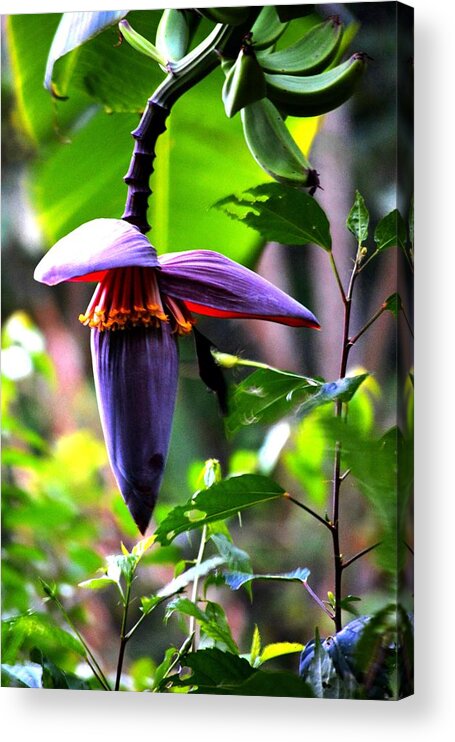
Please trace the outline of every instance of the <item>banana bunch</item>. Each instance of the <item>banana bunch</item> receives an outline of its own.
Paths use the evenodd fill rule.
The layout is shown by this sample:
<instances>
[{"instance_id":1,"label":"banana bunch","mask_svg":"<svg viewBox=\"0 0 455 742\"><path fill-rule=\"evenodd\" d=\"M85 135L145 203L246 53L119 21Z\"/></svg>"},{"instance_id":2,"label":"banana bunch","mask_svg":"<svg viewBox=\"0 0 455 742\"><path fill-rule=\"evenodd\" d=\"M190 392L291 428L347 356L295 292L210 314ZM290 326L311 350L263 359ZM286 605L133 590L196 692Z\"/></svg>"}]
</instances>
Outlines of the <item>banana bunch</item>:
<instances>
[{"instance_id":1,"label":"banana bunch","mask_svg":"<svg viewBox=\"0 0 455 742\"><path fill-rule=\"evenodd\" d=\"M330 17L315 23L295 42L276 51L275 45L293 20L281 20L276 6L265 6L259 14L249 33L245 35L237 59L221 59L225 78L222 95L226 113L230 118L240 111L245 141L258 165L278 182L297 187L309 187L312 194L319 185L318 175L292 137L285 123L286 116L311 117L324 114L340 106L352 96L365 70L368 57L363 53L353 53L349 59L342 61L344 27L338 17Z\"/></svg>"}]
</instances>

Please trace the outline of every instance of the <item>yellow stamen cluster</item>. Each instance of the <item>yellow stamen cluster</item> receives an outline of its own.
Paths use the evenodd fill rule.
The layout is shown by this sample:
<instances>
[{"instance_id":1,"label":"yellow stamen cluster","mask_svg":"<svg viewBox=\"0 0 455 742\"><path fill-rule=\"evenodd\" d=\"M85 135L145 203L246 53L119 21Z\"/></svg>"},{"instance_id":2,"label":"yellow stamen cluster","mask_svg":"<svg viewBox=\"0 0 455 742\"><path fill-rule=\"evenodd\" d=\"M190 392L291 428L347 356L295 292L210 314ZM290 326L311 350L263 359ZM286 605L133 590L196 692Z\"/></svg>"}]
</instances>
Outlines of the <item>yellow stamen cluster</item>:
<instances>
[{"instance_id":1,"label":"yellow stamen cluster","mask_svg":"<svg viewBox=\"0 0 455 742\"><path fill-rule=\"evenodd\" d=\"M174 331L184 335L191 331L194 320L182 302L168 297L163 297L169 311L169 316L165 311L157 280L155 268L128 267L109 270L97 287L85 313L78 316L82 324L101 330L122 330L127 327L143 325L151 327L159 327L160 322L171 322Z\"/></svg>"}]
</instances>

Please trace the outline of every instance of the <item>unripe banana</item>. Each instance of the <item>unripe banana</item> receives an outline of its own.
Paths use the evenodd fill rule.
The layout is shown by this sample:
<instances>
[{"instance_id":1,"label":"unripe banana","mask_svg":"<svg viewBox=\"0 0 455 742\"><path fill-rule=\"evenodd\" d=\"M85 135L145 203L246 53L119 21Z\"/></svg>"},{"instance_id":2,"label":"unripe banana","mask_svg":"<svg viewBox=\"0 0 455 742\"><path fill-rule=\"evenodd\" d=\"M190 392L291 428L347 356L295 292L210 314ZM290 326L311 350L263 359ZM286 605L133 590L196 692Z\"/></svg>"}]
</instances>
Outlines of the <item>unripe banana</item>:
<instances>
[{"instance_id":1,"label":"unripe banana","mask_svg":"<svg viewBox=\"0 0 455 742\"><path fill-rule=\"evenodd\" d=\"M299 40L285 49L276 52L268 53L264 52L258 56L259 62L265 71L277 74L302 75L316 74L326 69L336 57L341 41L343 33L343 27L338 17L332 17L314 26Z\"/></svg>"},{"instance_id":2,"label":"unripe banana","mask_svg":"<svg viewBox=\"0 0 455 742\"><path fill-rule=\"evenodd\" d=\"M177 61L183 58L188 50L190 38L190 24L188 11L171 8L163 11L157 30L156 37L156 45L161 54L165 57L168 62Z\"/></svg>"},{"instance_id":3,"label":"unripe banana","mask_svg":"<svg viewBox=\"0 0 455 742\"><path fill-rule=\"evenodd\" d=\"M354 53L350 59L332 69L315 75L305 76L265 74L267 85L268 96L284 114L303 117L321 115L338 107L351 97L366 67L367 55L362 53Z\"/></svg>"},{"instance_id":4,"label":"unripe banana","mask_svg":"<svg viewBox=\"0 0 455 742\"><path fill-rule=\"evenodd\" d=\"M197 12L204 17L214 22L234 26L240 25L246 21L250 15L251 9L250 7L222 7L220 8L196 8Z\"/></svg>"},{"instance_id":5,"label":"unripe banana","mask_svg":"<svg viewBox=\"0 0 455 742\"><path fill-rule=\"evenodd\" d=\"M288 23L281 22L278 16L277 9L273 5L269 6L265 6L261 11L252 27L252 42L255 49L258 50L264 49L274 44L286 30Z\"/></svg>"},{"instance_id":6,"label":"unripe banana","mask_svg":"<svg viewBox=\"0 0 455 742\"><path fill-rule=\"evenodd\" d=\"M241 115L244 134L247 145L254 159L261 168L277 181L284 184L299 187L314 186L316 174L310 164L293 139L278 111L271 101L266 98L242 108Z\"/></svg>"},{"instance_id":7,"label":"unripe banana","mask_svg":"<svg viewBox=\"0 0 455 742\"><path fill-rule=\"evenodd\" d=\"M250 45L244 44L235 62L230 68L226 76L222 91L222 97L225 108L226 114L229 118L233 117L237 112L246 106L265 97L267 92L264 74L257 60L254 52Z\"/></svg>"}]
</instances>

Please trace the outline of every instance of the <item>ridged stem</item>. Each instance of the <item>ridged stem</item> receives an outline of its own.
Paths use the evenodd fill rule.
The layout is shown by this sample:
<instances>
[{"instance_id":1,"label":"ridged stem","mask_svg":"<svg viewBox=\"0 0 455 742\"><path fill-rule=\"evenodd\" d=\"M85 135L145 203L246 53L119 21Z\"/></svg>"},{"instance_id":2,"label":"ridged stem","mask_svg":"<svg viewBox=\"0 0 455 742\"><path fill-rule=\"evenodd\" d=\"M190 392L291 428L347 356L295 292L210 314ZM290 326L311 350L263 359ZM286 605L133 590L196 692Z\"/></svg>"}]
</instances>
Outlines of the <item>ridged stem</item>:
<instances>
[{"instance_id":1,"label":"ridged stem","mask_svg":"<svg viewBox=\"0 0 455 742\"><path fill-rule=\"evenodd\" d=\"M154 162L156 155L156 144L159 137L166 129L166 120L174 104L181 96L209 74L218 65L220 54L236 53L243 37L250 29L261 8L253 8L249 21L241 26L235 27L218 24L202 43L180 61L168 65L169 73L149 99L139 124L132 133L135 143L129 167L124 179L128 187L128 193L122 219L137 226L143 234L152 229L147 219L148 199L152 192L149 184L150 178L154 170Z\"/></svg>"}]
</instances>

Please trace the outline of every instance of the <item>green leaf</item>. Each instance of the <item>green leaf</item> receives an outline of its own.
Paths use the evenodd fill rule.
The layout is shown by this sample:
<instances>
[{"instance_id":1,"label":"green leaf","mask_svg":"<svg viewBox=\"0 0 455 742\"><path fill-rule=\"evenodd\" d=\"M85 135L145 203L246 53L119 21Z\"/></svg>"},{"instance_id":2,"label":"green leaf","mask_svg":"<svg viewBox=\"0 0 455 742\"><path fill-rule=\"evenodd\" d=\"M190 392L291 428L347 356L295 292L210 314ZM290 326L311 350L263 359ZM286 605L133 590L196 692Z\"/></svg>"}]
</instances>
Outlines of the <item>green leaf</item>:
<instances>
[{"instance_id":1,"label":"green leaf","mask_svg":"<svg viewBox=\"0 0 455 742\"><path fill-rule=\"evenodd\" d=\"M272 182L249 189L240 196L232 194L216 202L213 207L222 210L230 217L259 232L266 240L295 245L317 244L327 251L331 250L330 226L325 213L314 198L302 191Z\"/></svg>"},{"instance_id":2,"label":"green leaf","mask_svg":"<svg viewBox=\"0 0 455 742\"><path fill-rule=\"evenodd\" d=\"M77 12L63 13L53 39L46 65L44 81L45 87L56 96L65 96L67 86L65 82L76 62L74 58L69 61L66 66L66 75L60 77L58 81L54 78L54 68L57 61L99 34L104 30L114 24L126 15L127 11L114 11L110 12Z\"/></svg>"},{"instance_id":3,"label":"green leaf","mask_svg":"<svg viewBox=\"0 0 455 742\"><path fill-rule=\"evenodd\" d=\"M257 665L260 661L261 647L261 638L259 630L257 625L255 625L252 640L250 651L250 663L253 667Z\"/></svg>"},{"instance_id":4,"label":"green leaf","mask_svg":"<svg viewBox=\"0 0 455 742\"><path fill-rule=\"evenodd\" d=\"M188 654L183 663L192 670L191 677L184 680L183 685L197 685L201 693L201 688L215 692L215 688L241 685L240 684L254 674L254 670L246 660L232 653L227 653L215 648L209 648Z\"/></svg>"},{"instance_id":5,"label":"green leaf","mask_svg":"<svg viewBox=\"0 0 455 742\"><path fill-rule=\"evenodd\" d=\"M294 570L289 572L277 574L253 574L237 572L224 572L224 578L227 585L233 590L237 590L244 584L253 580L261 579L268 580L297 581L302 582L306 582L310 574L310 570L306 568L297 568Z\"/></svg>"},{"instance_id":6,"label":"green leaf","mask_svg":"<svg viewBox=\"0 0 455 742\"><path fill-rule=\"evenodd\" d=\"M247 377L231 391L229 407L230 412L225 421L226 432L231 435L242 427L257 423L270 424L289 414L305 399L314 395L321 389L322 384L320 380L310 378L287 372L269 368L270 369L259 369Z\"/></svg>"},{"instance_id":7,"label":"green leaf","mask_svg":"<svg viewBox=\"0 0 455 742\"><path fill-rule=\"evenodd\" d=\"M385 310L389 311L393 314L396 319L399 313L402 308L402 304L400 295L398 293L394 293L388 297L384 303Z\"/></svg>"},{"instance_id":8,"label":"green leaf","mask_svg":"<svg viewBox=\"0 0 455 742\"><path fill-rule=\"evenodd\" d=\"M268 478L257 475L243 475L225 480L197 493L185 505L174 508L161 523L155 533L157 540L164 545L171 543L175 537L181 533L198 528L208 523L230 517L241 511L251 507L281 497L285 490ZM194 518L197 512L199 517Z\"/></svg>"},{"instance_id":9,"label":"green leaf","mask_svg":"<svg viewBox=\"0 0 455 742\"><path fill-rule=\"evenodd\" d=\"M85 681L74 674L65 672L51 661L38 649L34 648L30 654L32 661L38 663L42 668L42 687L49 689L62 689L85 690L90 690L90 685Z\"/></svg>"},{"instance_id":10,"label":"green leaf","mask_svg":"<svg viewBox=\"0 0 455 742\"><path fill-rule=\"evenodd\" d=\"M220 533L211 535L211 540L215 545L224 562L226 563L229 569L245 572L252 572L250 556L247 552L235 546L225 535Z\"/></svg>"},{"instance_id":11,"label":"green leaf","mask_svg":"<svg viewBox=\"0 0 455 742\"><path fill-rule=\"evenodd\" d=\"M211 558L210 558L184 572L167 584L157 592L157 598L163 598L168 597L184 589L189 584L193 582L197 578L204 577L219 566L225 563L226 559L221 556L216 556Z\"/></svg>"},{"instance_id":12,"label":"green leaf","mask_svg":"<svg viewBox=\"0 0 455 742\"><path fill-rule=\"evenodd\" d=\"M92 590L96 590L103 589L113 584L118 584L117 581L107 576L102 577L89 579L82 582L78 584L78 588L79 587Z\"/></svg>"},{"instance_id":13,"label":"green leaf","mask_svg":"<svg viewBox=\"0 0 455 742\"><path fill-rule=\"evenodd\" d=\"M22 649L37 647L47 654L64 649L72 651L82 657L86 657L86 651L79 639L65 631L52 622L46 614L28 613L28 614L12 617L2 622L2 633L3 659L8 663L10 655L8 650L9 646L16 652Z\"/></svg>"},{"instance_id":14,"label":"green leaf","mask_svg":"<svg viewBox=\"0 0 455 742\"><path fill-rule=\"evenodd\" d=\"M223 609L215 603L207 602L205 612L188 598L176 598L168 604L165 615L165 622L176 612L185 615L193 617L199 622L202 632L209 638L222 645L222 647L235 654L238 654L238 648L232 637L230 628L225 617Z\"/></svg>"},{"instance_id":15,"label":"green leaf","mask_svg":"<svg viewBox=\"0 0 455 742\"><path fill-rule=\"evenodd\" d=\"M190 692L194 694L213 694L255 696L288 697L313 697L312 690L305 682L295 675L282 672L265 672L254 669L245 659L211 648L188 654L185 660L185 665L191 669L192 673L189 677L182 680L177 676L170 676L174 686L194 686Z\"/></svg>"},{"instance_id":16,"label":"green leaf","mask_svg":"<svg viewBox=\"0 0 455 742\"><path fill-rule=\"evenodd\" d=\"M359 245L363 244L367 239L368 235L369 217L369 213L366 207L364 200L359 191L356 191L355 200L347 218L346 225L348 229L356 238Z\"/></svg>"},{"instance_id":17,"label":"green leaf","mask_svg":"<svg viewBox=\"0 0 455 742\"><path fill-rule=\"evenodd\" d=\"M314 694L310 686L297 676L291 673L279 672L267 672L258 670L249 678L240 685L231 689L232 694L238 696L249 696L298 698L313 698ZM226 692L225 690L221 691L217 692ZM198 693L203 691L197 690Z\"/></svg>"},{"instance_id":18,"label":"green leaf","mask_svg":"<svg viewBox=\"0 0 455 742\"><path fill-rule=\"evenodd\" d=\"M395 209L380 220L376 227L374 234L374 238L378 251L382 251L391 247L398 247L405 251L406 247L406 225L399 211Z\"/></svg>"},{"instance_id":19,"label":"green leaf","mask_svg":"<svg viewBox=\"0 0 455 742\"><path fill-rule=\"evenodd\" d=\"M13 14L6 17L6 34L13 75L16 106L15 118L21 129L37 149L46 142L58 143L63 149L62 135L87 108L91 102L86 93L78 92L68 101L62 102L56 101L43 86L43 76L48 52L60 18L60 14L50 13L48 14Z\"/></svg>"},{"instance_id":20,"label":"green leaf","mask_svg":"<svg viewBox=\"0 0 455 742\"><path fill-rule=\"evenodd\" d=\"M153 689L158 690L161 684L166 677L171 665L178 653L178 650L174 647L170 647L165 651L165 655L163 660L158 666L155 671L153 682Z\"/></svg>"}]
</instances>

